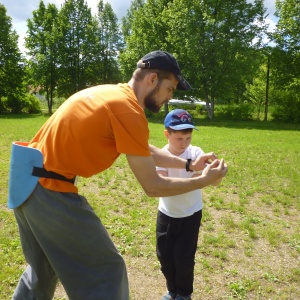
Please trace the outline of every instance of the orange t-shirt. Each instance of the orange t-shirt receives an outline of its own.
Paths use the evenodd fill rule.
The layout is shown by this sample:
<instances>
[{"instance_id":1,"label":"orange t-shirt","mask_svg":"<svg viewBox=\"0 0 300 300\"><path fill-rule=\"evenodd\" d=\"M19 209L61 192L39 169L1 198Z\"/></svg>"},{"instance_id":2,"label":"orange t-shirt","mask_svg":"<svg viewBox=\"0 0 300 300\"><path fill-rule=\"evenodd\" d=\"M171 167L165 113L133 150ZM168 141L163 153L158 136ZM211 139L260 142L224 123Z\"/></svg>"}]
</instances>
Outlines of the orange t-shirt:
<instances>
[{"instance_id":1,"label":"orange t-shirt","mask_svg":"<svg viewBox=\"0 0 300 300\"><path fill-rule=\"evenodd\" d=\"M149 135L148 123L143 109L139 106L135 94L128 84L120 84L116 85L100 85L83 90L75 94L65 101L57 111L49 118L29 144L29 146L40 150L44 156L44 168L62 175L68 178L72 178L76 176L89 177L110 167L121 153L143 156L150 156L148 143ZM46 188L54 191L78 193L77 187L70 183L60 180L40 178L38 182Z\"/></svg>"}]
</instances>

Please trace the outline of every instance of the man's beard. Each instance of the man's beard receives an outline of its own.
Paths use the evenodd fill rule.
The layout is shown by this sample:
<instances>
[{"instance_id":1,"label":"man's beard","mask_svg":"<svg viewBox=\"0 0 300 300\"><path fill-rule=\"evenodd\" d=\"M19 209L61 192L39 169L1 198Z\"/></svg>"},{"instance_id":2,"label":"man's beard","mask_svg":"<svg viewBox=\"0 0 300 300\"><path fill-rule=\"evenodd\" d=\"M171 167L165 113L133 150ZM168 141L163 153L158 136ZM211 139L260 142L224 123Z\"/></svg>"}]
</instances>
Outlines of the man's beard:
<instances>
[{"instance_id":1,"label":"man's beard","mask_svg":"<svg viewBox=\"0 0 300 300\"><path fill-rule=\"evenodd\" d=\"M144 102L145 107L152 112L155 113L159 112L161 106L159 106L156 102L155 96L160 87L161 83L160 81L159 81L156 87L145 97Z\"/></svg>"}]
</instances>

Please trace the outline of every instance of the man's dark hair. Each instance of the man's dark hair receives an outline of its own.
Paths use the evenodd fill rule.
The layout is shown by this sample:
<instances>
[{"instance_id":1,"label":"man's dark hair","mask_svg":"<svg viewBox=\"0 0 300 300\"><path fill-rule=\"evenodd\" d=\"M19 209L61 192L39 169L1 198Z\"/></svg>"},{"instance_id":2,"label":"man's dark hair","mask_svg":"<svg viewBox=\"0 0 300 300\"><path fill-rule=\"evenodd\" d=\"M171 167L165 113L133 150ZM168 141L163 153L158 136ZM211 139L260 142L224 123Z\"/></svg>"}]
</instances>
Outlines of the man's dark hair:
<instances>
[{"instance_id":1,"label":"man's dark hair","mask_svg":"<svg viewBox=\"0 0 300 300\"><path fill-rule=\"evenodd\" d=\"M156 73L160 81L161 80L165 79L169 79L171 78L173 74L170 72L158 69L136 69L133 74L133 76L134 80L138 82L143 80L147 74L152 73Z\"/></svg>"}]
</instances>

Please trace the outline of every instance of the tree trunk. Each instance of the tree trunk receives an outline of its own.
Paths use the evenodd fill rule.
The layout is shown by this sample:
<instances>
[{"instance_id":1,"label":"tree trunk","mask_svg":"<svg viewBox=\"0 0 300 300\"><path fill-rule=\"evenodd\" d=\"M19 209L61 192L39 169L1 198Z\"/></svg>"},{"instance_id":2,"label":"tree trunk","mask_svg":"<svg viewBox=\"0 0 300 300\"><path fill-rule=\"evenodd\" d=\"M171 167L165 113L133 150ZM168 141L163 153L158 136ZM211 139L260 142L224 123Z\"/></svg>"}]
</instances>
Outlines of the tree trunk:
<instances>
[{"instance_id":1,"label":"tree trunk","mask_svg":"<svg viewBox=\"0 0 300 300\"><path fill-rule=\"evenodd\" d=\"M266 85L266 93L265 104L265 108L264 121L267 121L268 115L268 111L269 95L269 83L270 67L270 56L268 56L267 66L267 70Z\"/></svg>"},{"instance_id":2,"label":"tree trunk","mask_svg":"<svg viewBox=\"0 0 300 300\"><path fill-rule=\"evenodd\" d=\"M169 112L169 108L168 103L165 103L164 106L164 110L165 118L166 116Z\"/></svg>"}]
</instances>

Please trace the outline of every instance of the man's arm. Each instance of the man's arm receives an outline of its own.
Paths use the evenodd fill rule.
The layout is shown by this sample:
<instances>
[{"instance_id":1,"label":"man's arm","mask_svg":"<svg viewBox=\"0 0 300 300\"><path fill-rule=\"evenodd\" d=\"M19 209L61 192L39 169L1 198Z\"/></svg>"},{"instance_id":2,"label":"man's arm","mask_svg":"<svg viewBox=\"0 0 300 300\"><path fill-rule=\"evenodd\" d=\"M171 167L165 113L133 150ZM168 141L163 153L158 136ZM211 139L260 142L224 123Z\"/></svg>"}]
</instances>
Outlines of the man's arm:
<instances>
[{"instance_id":1,"label":"man's arm","mask_svg":"<svg viewBox=\"0 0 300 300\"><path fill-rule=\"evenodd\" d=\"M149 148L154 161L156 166L167 168L172 168L185 169L186 165L186 160L176 156L173 156L152 145L149 145ZM199 157L195 160L190 162L190 170L197 171L203 170L205 168L206 164L210 163L212 161L217 159L217 156L212 152L203 155Z\"/></svg>"},{"instance_id":2,"label":"man's arm","mask_svg":"<svg viewBox=\"0 0 300 300\"><path fill-rule=\"evenodd\" d=\"M166 152L152 145L149 145L150 152L156 166L162 167L165 168L176 168L181 169L185 168L186 160L178 157L176 156L170 155Z\"/></svg>"},{"instance_id":3,"label":"man's arm","mask_svg":"<svg viewBox=\"0 0 300 300\"><path fill-rule=\"evenodd\" d=\"M213 186L219 186L217 185L221 184L223 178L221 178L219 179L209 185ZM198 177L201 175L196 173L191 177Z\"/></svg>"},{"instance_id":4,"label":"man's arm","mask_svg":"<svg viewBox=\"0 0 300 300\"><path fill-rule=\"evenodd\" d=\"M157 174L154 160L151 155L148 157L132 155L127 155L128 164L147 195L153 197L158 197L171 196L188 192L193 190L202 188L225 176L227 172L227 166L224 162L224 160L214 160L211 164L207 165L200 176L196 178L182 178L162 177ZM185 166L185 161L183 165Z\"/></svg>"}]
</instances>

